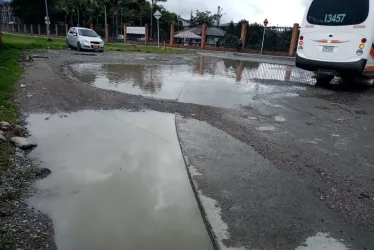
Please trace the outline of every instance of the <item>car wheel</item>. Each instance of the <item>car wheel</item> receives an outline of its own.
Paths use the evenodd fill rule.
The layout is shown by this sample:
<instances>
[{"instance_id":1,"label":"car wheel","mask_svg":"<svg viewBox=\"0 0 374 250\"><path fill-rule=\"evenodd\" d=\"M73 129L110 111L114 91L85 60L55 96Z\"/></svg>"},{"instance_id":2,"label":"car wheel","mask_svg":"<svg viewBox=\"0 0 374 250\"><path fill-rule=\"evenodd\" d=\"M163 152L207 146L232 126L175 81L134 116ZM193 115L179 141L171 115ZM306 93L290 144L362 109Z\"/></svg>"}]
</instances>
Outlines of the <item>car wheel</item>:
<instances>
[{"instance_id":1,"label":"car wheel","mask_svg":"<svg viewBox=\"0 0 374 250\"><path fill-rule=\"evenodd\" d=\"M77 51L79 51L80 53L81 49L81 45L79 41L77 44Z\"/></svg>"},{"instance_id":2,"label":"car wheel","mask_svg":"<svg viewBox=\"0 0 374 250\"><path fill-rule=\"evenodd\" d=\"M103 53L104 52L104 48L103 50L99 50L100 53Z\"/></svg>"}]
</instances>

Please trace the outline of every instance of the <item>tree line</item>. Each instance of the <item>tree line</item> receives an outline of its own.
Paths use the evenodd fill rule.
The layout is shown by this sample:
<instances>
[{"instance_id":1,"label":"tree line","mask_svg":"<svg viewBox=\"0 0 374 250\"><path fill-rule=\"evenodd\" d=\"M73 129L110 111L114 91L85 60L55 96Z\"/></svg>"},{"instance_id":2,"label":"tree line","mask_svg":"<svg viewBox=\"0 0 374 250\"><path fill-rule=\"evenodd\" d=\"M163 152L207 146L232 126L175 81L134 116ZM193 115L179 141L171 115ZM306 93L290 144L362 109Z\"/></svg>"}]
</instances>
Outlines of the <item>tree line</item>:
<instances>
[{"instance_id":1,"label":"tree line","mask_svg":"<svg viewBox=\"0 0 374 250\"><path fill-rule=\"evenodd\" d=\"M247 26L245 47L249 49L261 50L264 28L263 24L251 23L244 19L237 23L231 21L228 25L220 26L222 18L224 14L222 9L219 5L215 14L214 14L209 11L202 11L196 10L195 15L191 12L190 25L192 27L198 26L204 23L208 25L208 27L217 26L226 31L225 36L218 41L217 46L222 46L232 48L237 48L241 34L242 25L244 22ZM277 52L289 50L292 34L292 27L267 27L266 29L264 43L264 50Z\"/></svg>"},{"instance_id":2,"label":"tree line","mask_svg":"<svg viewBox=\"0 0 374 250\"><path fill-rule=\"evenodd\" d=\"M250 23L246 20L241 20L239 23L235 24L232 22L227 26L226 31L225 37L221 41L223 46L234 48L238 45L238 42L241 36L242 23L247 24L245 47L249 49L260 50L262 45L262 41L264 29L264 25L257 23ZM290 44L293 30L292 27L281 27L273 26L266 28L264 43L264 50L271 51L288 51Z\"/></svg>"},{"instance_id":3,"label":"tree line","mask_svg":"<svg viewBox=\"0 0 374 250\"><path fill-rule=\"evenodd\" d=\"M153 0L149 1L143 0L48 0L48 9L50 18L52 23L65 24L69 24L69 26L74 26L79 25L87 28L92 23L96 29L104 28L104 24L109 24L112 28L116 27L116 32L120 31L125 23L132 26L144 26L145 23L149 23L152 27L155 20L153 13L158 9L162 14L160 21L160 27L165 28L171 24L178 24L178 18L177 14L166 10L160 3L167 0ZM46 14L45 9L45 0L12 0L13 13L25 23L32 24L37 24L44 23L44 18Z\"/></svg>"},{"instance_id":4,"label":"tree line","mask_svg":"<svg viewBox=\"0 0 374 250\"><path fill-rule=\"evenodd\" d=\"M74 26L78 25L88 27L93 24L96 30L104 29L106 23L110 25L112 35L116 35L122 32L124 23L133 26L143 26L147 22L150 26L151 36L155 37L156 29L153 24L157 22L152 14L158 9L162 14L160 21L160 25L162 40L168 40L170 33L170 24L174 24L176 31L183 29L178 15L165 9L161 4L168 0L57 0L47 0L50 19L52 24L56 23L61 25L66 24L70 26ZM229 47L236 47L241 35L241 27L242 23L247 23L247 27L246 48L257 49L261 47L263 32L263 25L256 23L249 24L247 20L242 20L235 25L232 21L227 27L219 27L227 32L225 37L221 38L218 45ZM13 0L12 5L14 14L27 24L40 24L44 23L45 11L45 0ZM292 28L286 29L278 29L275 27L269 28L266 33L264 46L265 50L286 51L289 46L292 32ZM218 5L216 13L196 10L194 14L191 10L190 23L190 27L195 27L205 23L209 26L220 26L221 20L224 15L223 9Z\"/></svg>"}]
</instances>

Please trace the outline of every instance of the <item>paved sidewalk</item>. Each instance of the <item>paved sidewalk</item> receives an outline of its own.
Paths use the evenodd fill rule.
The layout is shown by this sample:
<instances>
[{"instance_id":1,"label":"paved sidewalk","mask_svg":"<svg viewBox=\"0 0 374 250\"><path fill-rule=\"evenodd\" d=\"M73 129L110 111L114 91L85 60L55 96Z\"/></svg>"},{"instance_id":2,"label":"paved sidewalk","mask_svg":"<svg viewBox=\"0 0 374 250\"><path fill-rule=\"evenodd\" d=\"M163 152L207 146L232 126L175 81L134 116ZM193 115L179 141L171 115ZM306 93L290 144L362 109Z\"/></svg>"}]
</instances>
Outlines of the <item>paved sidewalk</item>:
<instances>
[{"instance_id":1,"label":"paved sidewalk","mask_svg":"<svg viewBox=\"0 0 374 250\"><path fill-rule=\"evenodd\" d=\"M205 52L199 52L199 54L206 56L210 56L224 58L236 60L247 61L253 61L261 63L267 63L278 64L282 65L295 66L295 57L277 56L262 55L256 54L229 52L218 52L220 53L214 52L207 53Z\"/></svg>"}]
</instances>

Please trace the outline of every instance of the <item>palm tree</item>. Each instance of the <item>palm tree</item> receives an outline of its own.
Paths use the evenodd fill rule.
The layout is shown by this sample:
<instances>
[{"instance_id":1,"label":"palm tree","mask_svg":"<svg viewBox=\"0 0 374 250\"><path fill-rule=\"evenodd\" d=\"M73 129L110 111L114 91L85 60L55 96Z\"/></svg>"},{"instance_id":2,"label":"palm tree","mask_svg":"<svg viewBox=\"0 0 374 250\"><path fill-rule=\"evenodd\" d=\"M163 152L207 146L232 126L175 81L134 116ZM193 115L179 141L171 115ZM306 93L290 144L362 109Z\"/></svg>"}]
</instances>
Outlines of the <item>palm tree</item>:
<instances>
[{"instance_id":1,"label":"palm tree","mask_svg":"<svg viewBox=\"0 0 374 250\"><path fill-rule=\"evenodd\" d=\"M123 25L122 20L123 22L122 17L124 17L127 23L132 25L134 20L136 16L136 12L134 8L130 8L130 5L137 2L139 0L112 0L112 4L113 10L112 9L113 17L113 24L115 24L115 35L118 36L118 31L119 25L118 27L119 15L121 18L121 25Z\"/></svg>"},{"instance_id":2,"label":"palm tree","mask_svg":"<svg viewBox=\"0 0 374 250\"><path fill-rule=\"evenodd\" d=\"M123 9L125 10L124 13L124 17L125 23L129 25L133 25L135 24L135 20L137 19L136 9Z\"/></svg>"},{"instance_id":3,"label":"palm tree","mask_svg":"<svg viewBox=\"0 0 374 250\"><path fill-rule=\"evenodd\" d=\"M65 13L64 14L65 21L64 19L65 25L67 22L67 17L70 13L71 17L71 24L72 22L72 13L74 8L73 1L71 0L56 0L55 4L54 5L55 10Z\"/></svg>"},{"instance_id":4,"label":"palm tree","mask_svg":"<svg viewBox=\"0 0 374 250\"><path fill-rule=\"evenodd\" d=\"M97 23L96 23L98 26L98 17L101 13L102 5L102 1L98 1L90 0L87 5L85 13L87 13L89 16L88 23L90 24L94 23L94 19L95 15L97 17L96 19Z\"/></svg>"},{"instance_id":5,"label":"palm tree","mask_svg":"<svg viewBox=\"0 0 374 250\"><path fill-rule=\"evenodd\" d=\"M84 6L87 6L88 2L93 0L72 0L77 12L77 24L80 24L80 10L82 10Z\"/></svg>"},{"instance_id":6,"label":"palm tree","mask_svg":"<svg viewBox=\"0 0 374 250\"><path fill-rule=\"evenodd\" d=\"M136 7L138 15L139 21L140 26L143 26L143 19L147 14L150 8L150 7L149 3L145 0L139 0Z\"/></svg>"}]
</instances>

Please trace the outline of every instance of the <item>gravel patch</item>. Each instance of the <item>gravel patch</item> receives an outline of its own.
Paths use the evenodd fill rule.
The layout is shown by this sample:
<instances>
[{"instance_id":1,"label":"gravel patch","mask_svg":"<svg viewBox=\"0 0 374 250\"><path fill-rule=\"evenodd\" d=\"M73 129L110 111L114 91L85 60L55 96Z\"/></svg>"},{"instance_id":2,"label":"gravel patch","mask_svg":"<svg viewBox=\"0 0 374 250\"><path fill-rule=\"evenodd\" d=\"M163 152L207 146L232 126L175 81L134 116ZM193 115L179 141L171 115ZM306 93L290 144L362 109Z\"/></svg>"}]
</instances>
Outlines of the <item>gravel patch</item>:
<instances>
[{"instance_id":1,"label":"gravel patch","mask_svg":"<svg viewBox=\"0 0 374 250\"><path fill-rule=\"evenodd\" d=\"M32 163L28 157L28 152L17 148L11 161L12 163L8 171L1 176L0 181L0 249L57 249L53 237L53 228L52 221L44 214L31 208L27 203L27 200L35 191L32 184L38 179L46 177L47 175L41 175L40 171L48 171L39 168Z\"/></svg>"}]
</instances>

